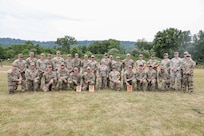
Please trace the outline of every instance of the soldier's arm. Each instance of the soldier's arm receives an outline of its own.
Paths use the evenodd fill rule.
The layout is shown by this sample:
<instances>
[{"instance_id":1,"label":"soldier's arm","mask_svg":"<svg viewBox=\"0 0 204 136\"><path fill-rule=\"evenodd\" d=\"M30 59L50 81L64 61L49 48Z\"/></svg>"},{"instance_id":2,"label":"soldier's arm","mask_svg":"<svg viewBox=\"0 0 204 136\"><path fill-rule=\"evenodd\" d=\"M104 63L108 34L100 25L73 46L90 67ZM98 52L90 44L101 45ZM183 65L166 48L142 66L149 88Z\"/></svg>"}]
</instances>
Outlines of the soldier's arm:
<instances>
[{"instance_id":1,"label":"soldier's arm","mask_svg":"<svg viewBox=\"0 0 204 136\"><path fill-rule=\"evenodd\" d=\"M19 79L18 78L14 78L13 74L10 72L8 72L8 81L14 82L15 81L19 81Z\"/></svg>"}]
</instances>

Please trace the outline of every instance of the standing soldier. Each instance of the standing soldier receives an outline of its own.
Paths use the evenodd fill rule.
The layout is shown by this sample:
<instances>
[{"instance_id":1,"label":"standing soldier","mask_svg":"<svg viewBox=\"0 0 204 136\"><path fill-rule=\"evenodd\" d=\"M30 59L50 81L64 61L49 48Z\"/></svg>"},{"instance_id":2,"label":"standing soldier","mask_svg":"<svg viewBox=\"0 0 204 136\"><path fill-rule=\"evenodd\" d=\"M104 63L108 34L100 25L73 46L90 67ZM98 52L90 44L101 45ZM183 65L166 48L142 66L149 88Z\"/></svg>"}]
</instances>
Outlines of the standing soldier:
<instances>
[{"instance_id":1,"label":"standing soldier","mask_svg":"<svg viewBox=\"0 0 204 136\"><path fill-rule=\"evenodd\" d=\"M170 82L170 86L172 90L175 90L175 79L177 79L177 89L180 90L181 90L181 74L182 60L183 59L179 58L179 54L178 52L174 52L174 58L171 59L170 64L170 78L171 78Z\"/></svg>"},{"instance_id":2,"label":"standing soldier","mask_svg":"<svg viewBox=\"0 0 204 136\"><path fill-rule=\"evenodd\" d=\"M66 69L67 69L69 73L73 72L72 58L70 53L69 55L68 53L67 58L65 61Z\"/></svg>"},{"instance_id":3,"label":"standing soldier","mask_svg":"<svg viewBox=\"0 0 204 136\"><path fill-rule=\"evenodd\" d=\"M102 62L103 61L105 65L106 65L108 69L108 73L110 73L111 69L111 62L109 58L108 59L108 54L106 53L105 52L104 57L101 61ZM107 77L106 81L107 79L107 87L109 87L109 78Z\"/></svg>"},{"instance_id":4,"label":"standing soldier","mask_svg":"<svg viewBox=\"0 0 204 136\"><path fill-rule=\"evenodd\" d=\"M96 83L96 74L98 66L97 67L98 63L95 59L95 56L93 55L91 55L91 59L88 65L91 69L91 72L94 73L95 77L95 85Z\"/></svg>"},{"instance_id":5,"label":"standing soldier","mask_svg":"<svg viewBox=\"0 0 204 136\"><path fill-rule=\"evenodd\" d=\"M9 94L14 93L17 89L18 85L21 85L23 82L20 72L17 70L17 65L14 63L13 62L12 67L8 72L8 92ZM23 88L22 91L24 91Z\"/></svg>"},{"instance_id":6,"label":"standing soldier","mask_svg":"<svg viewBox=\"0 0 204 136\"><path fill-rule=\"evenodd\" d=\"M87 67L86 70L87 71L82 74L81 82L82 90L84 91L89 89L89 85L95 85L95 77L94 73L91 72L91 68L89 67Z\"/></svg>"},{"instance_id":7,"label":"standing soldier","mask_svg":"<svg viewBox=\"0 0 204 136\"><path fill-rule=\"evenodd\" d=\"M109 58L110 60L110 71L111 71L113 66L115 62L115 60L114 60L112 55L111 54Z\"/></svg>"},{"instance_id":8,"label":"standing soldier","mask_svg":"<svg viewBox=\"0 0 204 136\"><path fill-rule=\"evenodd\" d=\"M120 77L121 77L119 72L117 70L116 72L116 67L114 66L113 65L112 70L109 74L110 86L112 90L116 89L116 91L120 91L121 86Z\"/></svg>"},{"instance_id":9,"label":"standing soldier","mask_svg":"<svg viewBox=\"0 0 204 136\"><path fill-rule=\"evenodd\" d=\"M158 89L157 75L157 69L159 66L159 61L155 59L155 55L153 54L152 53L151 58L147 63L148 68L150 65L151 65L156 72L156 79L155 84L156 82L156 89Z\"/></svg>"},{"instance_id":10,"label":"standing soldier","mask_svg":"<svg viewBox=\"0 0 204 136\"><path fill-rule=\"evenodd\" d=\"M50 91L54 91L55 89L56 80L57 80L56 74L53 70L52 72L52 66L50 65L47 66L47 70L43 75L42 79L43 91L45 92Z\"/></svg>"},{"instance_id":11,"label":"standing soldier","mask_svg":"<svg viewBox=\"0 0 204 136\"><path fill-rule=\"evenodd\" d=\"M52 71L54 69L54 65L52 59L52 54L48 54L46 64L47 62L46 66L51 65L52 67Z\"/></svg>"},{"instance_id":12,"label":"standing soldier","mask_svg":"<svg viewBox=\"0 0 204 136\"><path fill-rule=\"evenodd\" d=\"M36 67L37 59L35 57L34 52L30 52L29 56L26 60L27 66L27 68L29 68L31 63L33 62L35 65Z\"/></svg>"},{"instance_id":13,"label":"standing soldier","mask_svg":"<svg viewBox=\"0 0 204 136\"><path fill-rule=\"evenodd\" d=\"M90 62L88 59L88 55L84 55L84 60L81 61L82 71L82 75L85 71L86 73L86 67L87 69L88 65Z\"/></svg>"},{"instance_id":14,"label":"standing soldier","mask_svg":"<svg viewBox=\"0 0 204 136\"><path fill-rule=\"evenodd\" d=\"M170 84L169 74L165 68L167 67L163 66L162 66L161 65L160 70L158 73L158 79L161 84L161 89L162 91L166 91L169 90L169 82Z\"/></svg>"},{"instance_id":15,"label":"standing soldier","mask_svg":"<svg viewBox=\"0 0 204 136\"><path fill-rule=\"evenodd\" d=\"M125 58L122 62L124 70L124 72L129 69L127 68L130 66L132 66L133 69L134 62L130 57L130 56L129 52L126 56L126 60Z\"/></svg>"},{"instance_id":16,"label":"standing soldier","mask_svg":"<svg viewBox=\"0 0 204 136\"><path fill-rule=\"evenodd\" d=\"M65 68L65 64L63 63L62 62L61 67L57 72L58 83L59 91L67 89L68 82L69 74L68 70Z\"/></svg>"},{"instance_id":17,"label":"standing soldier","mask_svg":"<svg viewBox=\"0 0 204 136\"><path fill-rule=\"evenodd\" d=\"M46 71L47 63L47 59L46 61L44 53L41 53L40 55L40 59L37 60L37 67L39 74L39 80L38 84L39 82L38 89L40 89L41 85L41 80L43 76L43 75Z\"/></svg>"},{"instance_id":18,"label":"standing soldier","mask_svg":"<svg viewBox=\"0 0 204 136\"><path fill-rule=\"evenodd\" d=\"M157 74L155 70L154 70L152 65L149 65L149 69L147 73L146 73L147 75L147 79L148 87L151 91L155 91L156 81Z\"/></svg>"},{"instance_id":19,"label":"standing soldier","mask_svg":"<svg viewBox=\"0 0 204 136\"><path fill-rule=\"evenodd\" d=\"M16 59L13 63L17 65L17 68L21 75L23 81L22 84L22 91L25 91L26 90L26 86L25 81L26 80L25 73L27 65L25 60L23 60L23 55L22 54L18 54L18 59Z\"/></svg>"},{"instance_id":20,"label":"standing soldier","mask_svg":"<svg viewBox=\"0 0 204 136\"><path fill-rule=\"evenodd\" d=\"M77 67L75 67L74 70L74 72L70 74L70 77L68 82L69 82L70 89L71 88L75 90L77 85L78 86L79 86L81 81L81 76L79 72Z\"/></svg>"},{"instance_id":21,"label":"standing soldier","mask_svg":"<svg viewBox=\"0 0 204 136\"><path fill-rule=\"evenodd\" d=\"M182 69L184 64L187 59L187 57L185 57L189 54L188 53L186 50L184 53L184 57L180 59L182 59L181 73L181 87L184 86L183 81L183 69Z\"/></svg>"},{"instance_id":22,"label":"standing soldier","mask_svg":"<svg viewBox=\"0 0 204 136\"><path fill-rule=\"evenodd\" d=\"M56 72L59 68L60 69L61 62L62 63L64 63L64 60L61 56L60 51L57 51L56 53L56 57L55 57L52 59L54 67L54 69Z\"/></svg>"},{"instance_id":23,"label":"standing soldier","mask_svg":"<svg viewBox=\"0 0 204 136\"><path fill-rule=\"evenodd\" d=\"M161 62L160 66L163 67L170 75L170 59L168 57L168 53L164 53L164 58Z\"/></svg>"},{"instance_id":24,"label":"standing soldier","mask_svg":"<svg viewBox=\"0 0 204 136\"><path fill-rule=\"evenodd\" d=\"M139 64L139 67L137 71L136 72L137 87L138 90L141 90L146 91L147 87L147 77L146 73L144 69L144 65L142 64L143 63Z\"/></svg>"},{"instance_id":25,"label":"standing soldier","mask_svg":"<svg viewBox=\"0 0 204 136\"><path fill-rule=\"evenodd\" d=\"M138 59L135 63L135 67L137 71L138 70L140 66L141 65L142 65L144 70L145 70L146 66L146 62L147 61L143 60L143 55L141 53L139 56L139 61Z\"/></svg>"},{"instance_id":26,"label":"standing soldier","mask_svg":"<svg viewBox=\"0 0 204 136\"><path fill-rule=\"evenodd\" d=\"M120 74L121 77L122 65L123 67L121 60L120 62L120 57L118 55L116 58L116 61L114 61L113 66L114 67L116 68L116 72L117 70Z\"/></svg>"},{"instance_id":27,"label":"standing soldier","mask_svg":"<svg viewBox=\"0 0 204 136\"><path fill-rule=\"evenodd\" d=\"M183 91L185 92L187 88L189 92L193 92L193 77L194 63L191 59L191 55L189 54L187 55L186 56L186 61L184 62L182 67L183 71Z\"/></svg>"},{"instance_id":28,"label":"standing soldier","mask_svg":"<svg viewBox=\"0 0 204 136\"><path fill-rule=\"evenodd\" d=\"M78 68L79 74L80 72L81 64L81 60L78 55L79 54L75 53L75 57L72 61L72 64L75 69L75 67Z\"/></svg>"},{"instance_id":29,"label":"standing soldier","mask_svg":"<svg viewBox=\"0 0 204 136\"><path fill-rule=\"evenodd\" d=\"M32 63L30 64L30 68L26 70L25 75L26 76L26 80L28 91L32 91L36 92L38 88L39 82L39 73L37 69L35 69L35 65L36 64Z\"/></svg>"},{"instance_id":30,"label":"standing soldier","mask_svg":"<svg viewBox=\"0 0 204 136\"><path fill-rule=\"evenodd\" d=\"M106 66L104 61L101 61L101 65L99 66L97 74L98 78L98 86L99 90L107 87L107 80L109 72L108 67Z\"/></svg>"},{"instance_id":31,"label":"standing soldier","mask_svg":"<svg viewBox=\"0 0 204 136\"><path fill-rule=\"evenodd\" d=\"M132 85L133 91L135 88L136 81L135 74L132 70L132 65L129 65L128 68L129 69L124 72L124 87L125 89L128 85Z\"/></svg>"}]
</instances>

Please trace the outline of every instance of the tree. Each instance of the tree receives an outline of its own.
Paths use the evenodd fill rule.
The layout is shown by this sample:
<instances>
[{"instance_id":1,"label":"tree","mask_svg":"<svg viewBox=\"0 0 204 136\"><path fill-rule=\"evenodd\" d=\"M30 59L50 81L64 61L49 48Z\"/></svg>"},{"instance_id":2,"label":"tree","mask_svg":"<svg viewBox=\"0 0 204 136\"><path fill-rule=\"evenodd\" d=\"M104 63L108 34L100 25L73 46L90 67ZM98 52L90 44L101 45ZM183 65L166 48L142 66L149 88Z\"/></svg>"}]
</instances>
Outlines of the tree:
<instances>
[{"instance_id":1,"label":"tree","mask_svg":"<svg viewBox=\"0 0 204 136\"><path fill-rule=\"evenodd\" d=\"M183 53L185 51L189 51L189 49L192 44L191 42L192 40L191 32L189 30L187 31L183 31L182 34L181 41L182 39L181 45L179 51L181 53Z\"/></svg>"},{"instance_id":2,"label":"tree","mask_svg":"<svg viewBox=\"0 0 204 136\"><path fill-rule=\"evenodd\" d=\"M57 41L55 43L58 45L58 49L62 51L62 52L66 52L69 53L70 52L70 48L72 44L73 45L77 43L77 41L74 37L68 36L66 36L62 38L57 38Z\"/></svg>"},{"instance_id":3,"label":"tree","mask_svg":"<svg viewBox=\"0 0 204 136\"><path fill-rule=\"evenodd\" d=\"M152 43L148 42L143 38L144 39L138 39L136 43L135 44L136 48L139 50L141 50L139 51L143 54L144 51L146 53L147 51L150 55L152 53L153 47Z\"/></svg>"},{"instance_id":4,"label":"tree","mask_svg":"<svg viewBox=\"0 0 204 136\"><path fill-rule=\"evenodd\" d=\"M4 59L5 57L5 53L4 49L0 44L0 59Z\"/></svg>"},{"instance_id":5,"label":"tree","mask_svg":"<svg viewBox=\"0 0 204 136\"><path fill-rule=\"evenodd\" d=\"M163 57L163 53L168 52L166 53L173 54L174 51L177 51L182 43L182 31L175 28L171 28L161 31L157 32L153 41L153 47L156 54L156 56L161 58Z\"/></svg>"}]
</instances>

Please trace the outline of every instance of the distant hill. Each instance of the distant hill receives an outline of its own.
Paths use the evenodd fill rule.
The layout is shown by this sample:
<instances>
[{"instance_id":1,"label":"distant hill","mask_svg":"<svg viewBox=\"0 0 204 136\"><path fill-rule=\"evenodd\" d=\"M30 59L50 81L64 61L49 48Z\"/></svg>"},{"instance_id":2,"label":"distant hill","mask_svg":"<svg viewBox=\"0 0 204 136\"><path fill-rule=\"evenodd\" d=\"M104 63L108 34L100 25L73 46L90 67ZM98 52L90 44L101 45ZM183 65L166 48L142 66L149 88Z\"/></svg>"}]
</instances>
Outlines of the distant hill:
<instances>
[{"instance_id":1,"label":"distant hill","mask_svg":"<svg viewBox=\"0 0 204 136\"><path fill-rule=\"evenodd\" d=\"M5 46L13 45L14 44L22 44L26 42L26 40L17 39L9 38L0 38L0 45ZM34 44L39 44L40 46L49 47L54 47L55 43L55 41L30 41ZM135 42L129 41L120 41L121 46L125 47L126 50L130 50L135 47ZM87 46L93 43L94 42L96 41L93 40L86 40L82 41L77 41L77 44L78 46L85 45Z\"/></svg>"}]
</instances>

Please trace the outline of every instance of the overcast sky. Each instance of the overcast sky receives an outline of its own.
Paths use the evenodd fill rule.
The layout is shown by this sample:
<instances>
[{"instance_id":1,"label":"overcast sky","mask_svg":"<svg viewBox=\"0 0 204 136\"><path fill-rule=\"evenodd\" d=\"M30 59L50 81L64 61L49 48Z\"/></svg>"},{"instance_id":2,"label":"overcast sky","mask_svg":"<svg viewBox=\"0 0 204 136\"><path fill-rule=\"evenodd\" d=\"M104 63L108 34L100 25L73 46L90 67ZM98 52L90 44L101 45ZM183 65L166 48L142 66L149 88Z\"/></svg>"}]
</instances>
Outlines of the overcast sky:
<instances>
[{"instance_id":1,"label":"overcast sky","mask_svg":"<svg viewBox=\"0 0 204 136\"><path fill-rule=\"evenodd\" d=\"M204 30L204 4L203 0L0 0L0 37L4 37L17 38L27 40L34 40L45 41L50 40L55 41L58 37L62 37L66 35L72 36L79 40L104 40L112 38L112 39L136 41L138 39L144 38L149 41L152 41L156 33L170 27L172 27L183 30L190 30L193 35L200 30Z\"/></svg>"}]
</instances>

